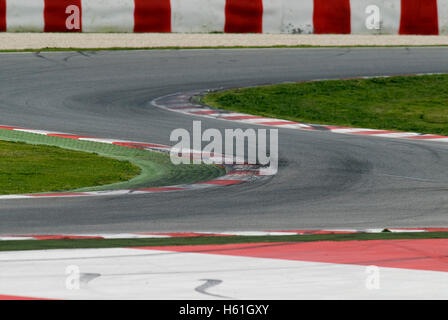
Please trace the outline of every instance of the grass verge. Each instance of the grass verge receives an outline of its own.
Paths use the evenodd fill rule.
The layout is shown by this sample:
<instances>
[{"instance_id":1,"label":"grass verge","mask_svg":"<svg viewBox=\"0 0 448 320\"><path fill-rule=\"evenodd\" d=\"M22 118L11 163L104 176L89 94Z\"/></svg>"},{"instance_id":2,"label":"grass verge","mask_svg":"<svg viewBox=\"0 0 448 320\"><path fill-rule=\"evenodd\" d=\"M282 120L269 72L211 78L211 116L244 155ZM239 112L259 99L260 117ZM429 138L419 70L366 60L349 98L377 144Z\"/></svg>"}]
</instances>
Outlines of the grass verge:
<instances>
[{"instance_id":1,"label":"grass verge","mask_svg":"<svg viewBox=\"0 0 448 320\"><path fill-rule=\"evenodd\" d=\"M147 239L86 239L74 240L70 239L64 240L34 240L0 241L0 251L33 250L62 249L89 248L108 248L131 247L160 246L206 245L234 244L243 243L263 243L286 242L302 242L325 241L347 241L388 240L411 239L448 239L448 232L421 232L411 233L408 232L404 233L374 233L338 234L316 235L271 236L236 236L214 237L161 238Z\"/></svg>"},{"instance_id":2,"label":"grass verge","mask_svg":"<svg viewBox=\"0 0 448 320\"><path fill-rule=\"evenodd\" d=\"M203 98L203 102L214 107L257 115L284 119L302 122L338 125L342 126L405 131L448 135L448 75L428 75L426 76L406 76L382 78L344 80L332 80L275 85L232 90L209 94Z\"/></svg>"},{"instance_id":3,"label":"grass verge","mask_svg":"<svg viewBox=\"0 0 448 320\"><path fill-rule=\"evenodd\" d=\"M127 161L120 161L103 157L90 153L68 150L51 146L33 145L22 143L0 141L0 194L11 194L36 193L63 190L71 190L86 187L106 185L130 180L141 173L140 168Z\"/></svg>"},{"instance_id":4,"label":"grass verge","mask_svg":"<svg viewBox=\"0 0 448 320\"><path fill-rule=\"evenodd\" d=\"M77 187L74 191L80 192L106 190L131 189L145 188L184 184L210 180L225 174L225 169L212 165L173 165L168 154L161 153L115 145L88 141L84 141L24 132L0 129L0 140L18 142L24 142L32 145L60 147L67 150L77 151L81 151L90 156L94 154L112 159L108 160L116 164L116 160L132 163L132 167L137 166L139 170L139 174L131 179L118 180L114 183L111 181L103 181L105 184L99 186ZM77 167L70 171L75 175L77 174L87 176L97 169L92 166L89 171L83 172L86 168ZM10 162L5 162L2 170L0 161L0 169L7 177L13 168ZM46 189L46 191L61 191L74 190L69 186L65 186L62 184L55 189ZM11 180L11 183L16 185L15 188L20 188L20 180ZM42 164L34 162L36 168ZM67 160L67 166L71 162ZM45 158L48 162L50 158ZM102 157L101 161L106 160ZM12 191L13 186L9 187Z\"/></svg>"}]
</instances>

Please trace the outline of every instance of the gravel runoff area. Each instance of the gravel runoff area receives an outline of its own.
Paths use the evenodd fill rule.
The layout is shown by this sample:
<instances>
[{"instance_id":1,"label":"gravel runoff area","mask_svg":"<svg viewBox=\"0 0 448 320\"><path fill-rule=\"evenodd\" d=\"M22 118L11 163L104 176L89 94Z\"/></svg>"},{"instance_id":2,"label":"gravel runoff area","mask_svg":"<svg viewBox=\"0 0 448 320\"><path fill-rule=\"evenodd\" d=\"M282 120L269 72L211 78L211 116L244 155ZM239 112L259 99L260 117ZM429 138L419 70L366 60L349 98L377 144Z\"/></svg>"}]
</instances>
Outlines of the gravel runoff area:
<instances>
[{"instance_id":1,"label":"gravel runoff area","mask_svg":"<svg viewBox=\"0 0 448 320\"><path fill-rule=\"evenodd\" d=\"M448 45L448 36L409 36L387 35L303 35L281 34L178 34L174 33L162 34L110 33L103 34L83 33L1 33L0 37L0 50L13 50L55 48L147 48L170 47L233 47L238 46L251 47L290 46L374 46L399 46Z\"/></svg>"}]
</instances>

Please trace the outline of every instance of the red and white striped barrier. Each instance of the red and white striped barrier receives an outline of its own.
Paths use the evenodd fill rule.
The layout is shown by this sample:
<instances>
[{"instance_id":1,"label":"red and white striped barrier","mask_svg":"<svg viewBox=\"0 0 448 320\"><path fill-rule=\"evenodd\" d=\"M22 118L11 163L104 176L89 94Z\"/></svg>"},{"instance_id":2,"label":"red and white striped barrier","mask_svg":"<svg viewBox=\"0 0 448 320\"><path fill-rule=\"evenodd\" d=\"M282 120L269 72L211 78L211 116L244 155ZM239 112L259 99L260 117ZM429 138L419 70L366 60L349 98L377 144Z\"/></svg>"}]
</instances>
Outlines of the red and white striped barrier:
<instances>
[{"instance_id":1,"label":"red and white striped barrier","mask_svg":"<svg viewBox=\"0 0 448 320\"><path fill-rule=\"evenodd\" d=\"M231 33L277 33L328 34L412 34L430 35L448 34L448 0L0 0L0 31L17 32L165 32L198 33L220 32Z\"/></svg>"}]
</instances>

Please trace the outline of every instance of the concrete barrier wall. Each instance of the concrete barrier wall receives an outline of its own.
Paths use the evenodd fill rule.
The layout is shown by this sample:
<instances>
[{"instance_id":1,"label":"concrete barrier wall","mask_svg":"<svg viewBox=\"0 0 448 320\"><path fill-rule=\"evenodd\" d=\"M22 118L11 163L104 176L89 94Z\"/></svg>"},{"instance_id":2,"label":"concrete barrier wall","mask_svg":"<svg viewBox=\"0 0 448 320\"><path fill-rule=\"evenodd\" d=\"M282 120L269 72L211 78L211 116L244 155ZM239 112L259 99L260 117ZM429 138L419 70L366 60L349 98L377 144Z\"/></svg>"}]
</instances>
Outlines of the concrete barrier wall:
<instances>
[{"instance_id":1,"label":"concrete barrier wall","mask_svg":"<svg viewBox=\"0 0 448 320\"><path fill-rule=\"evenodd\" d=\"M17 32L157 32L202 33L216 32L239 33L360 34L418 34L429 35L448 34L448 0L0 0L0 31Z\"/></svg>"}]
</instances>

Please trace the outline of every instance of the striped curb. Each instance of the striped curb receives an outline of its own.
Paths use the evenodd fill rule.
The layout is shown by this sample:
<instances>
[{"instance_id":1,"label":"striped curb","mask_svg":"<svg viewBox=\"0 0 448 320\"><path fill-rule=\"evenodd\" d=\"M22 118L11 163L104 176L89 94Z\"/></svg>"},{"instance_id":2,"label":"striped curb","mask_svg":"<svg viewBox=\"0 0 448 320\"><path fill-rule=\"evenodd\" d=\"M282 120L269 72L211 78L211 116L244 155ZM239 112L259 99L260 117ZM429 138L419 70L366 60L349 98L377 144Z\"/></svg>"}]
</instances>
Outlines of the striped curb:
<instances>
[{"instance_id":1,"label":"striped curb","mask_svg":"<svg viewBox=\"0 0 448 320\"><path fill-rule=\"evenodd\" d=\"M202 90L200 91L193 91L185 93L178 93L169 95L156 99L151 102L154 106L167 110L189 115L229 121L234 121L247 124L290 129L314 131L321 131L342 134L358 135L374 137L392 138L442 142L448 142L448 136L407 132L389 130L358 128L330 125L303 123L288 120L264 117L212 108L212 107L195 102L196 98L218 90Z\"/></svg>"},{"instance_id":2,"label":"striped curb","mask_svg":"<svg viewBox=\"0 0 448 320\"><path fill-rule=\"evenodd\" d=\"M140 239L163 238L181 238L186 237L190 238L201 237L218 237L241 236L281 236L304 235L350 234L367 233L382 233L386 231L383 227L376 229L366 229L362 230L344 229L310 230L273 231L246 231L212 232L189 232L167 233L129 233L107 234L83 234L61 235L0 235L0 241L23 240L69 240L92 239ZM387 232L398 233L413 232L448 232L448 228L388 228Z\"/></svg>"},{"instance_id":3,"label":"striped curb","mask_svg":"<svg viewBox=\"0 0 448 320\"><path fill-rule=\"evenodd\" d=\"M50 198L84 197L95 196L114 196L142 194L162 193L193 190L215 187L221 187L239 184L267 178L269 174L262 166L247 164L225 164L219 165L225 168L226 174L218 178L212 180L199 182L192 184L185 184L179 185L138 189L109 190L103 191L79 192L52 192L35 194L13 195L1 195L0 200ZM9 130L56 137L116 145L125 147L134 148L162 153L170 153L171 147L166 145L139 142L124 140L120 140L83 136L72 134L42 130L28 129L11 126L0 125L0 130ZM228 159L228 157L221 155L202 153L202 159ZM192 150L189 155L194 158L202 152ZM184 150L183 155L186 156L190 153Z\"/></svg>"},{"instance_id":4,"label":"striped curb","mask_svg":"<svg viewBox=\"0 0 448 320\"><path fill-rule=\"evenodd\" d=\"M410 34L431 35L446 34L448 29L448 5L447 0L267 0L89 0L0 0L0 31L20 32L153 32L208 33L212 32L237 33L335 34Z\"/></svg>"}]
</instances>

